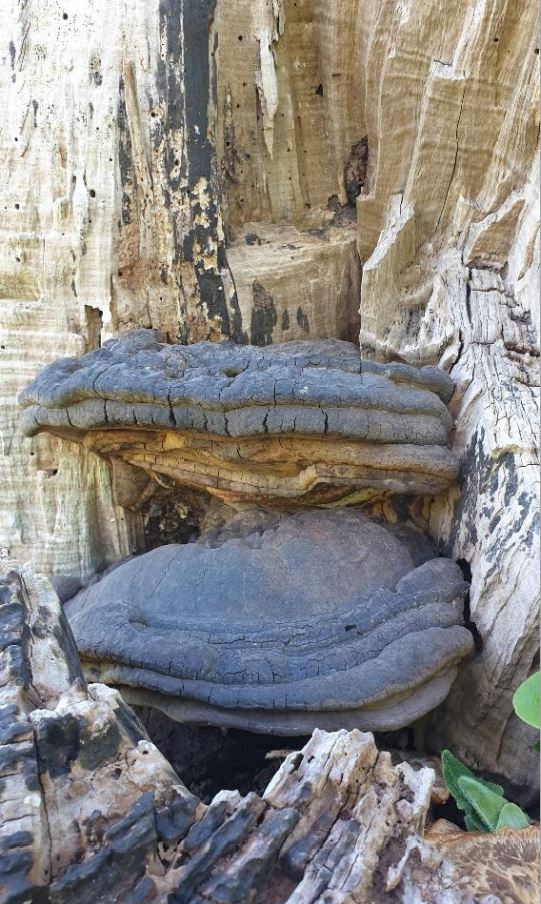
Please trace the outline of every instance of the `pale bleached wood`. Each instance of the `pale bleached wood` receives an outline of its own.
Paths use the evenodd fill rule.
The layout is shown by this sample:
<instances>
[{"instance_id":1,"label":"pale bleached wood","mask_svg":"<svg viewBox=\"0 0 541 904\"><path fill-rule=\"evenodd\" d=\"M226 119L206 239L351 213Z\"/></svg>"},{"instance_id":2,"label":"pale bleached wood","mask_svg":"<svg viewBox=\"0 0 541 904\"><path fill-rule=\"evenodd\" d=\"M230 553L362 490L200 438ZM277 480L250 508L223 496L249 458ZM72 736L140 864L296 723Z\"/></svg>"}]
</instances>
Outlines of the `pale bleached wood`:
<instances>
[{"instance_id":1,"label":"pale bleached wood","mask_svg":"<svg viewBox=\"0 0 541 904\"><path fill-rule=\"evenodd\" d=\"M94 456L58 441L20 439L14 397L45 362L69 353L82 354L103 339L134 326L157 326L172 340L218 339L224 334L254 341L347 334L358 327L352 304L359 278L344 180L353 147L366 138L368 163L357 205L358 247L362 263L361 342L364 355L443 365L459 383L455 447L464 462L464 493L440 498L431 509L431 531L448 554L467 561L472 569L472 613L486 645L438 718L438 738L467 759L522 783L532 779L528 742L511 718L511 692L530 669L536 649L537 587L536 457L539 255L535 156L538 139L536 4L498 0L443 6L435 0L353 2L211 0L195 5L185 2L77 0L63 6L55 0L6 1L0 8L3 176L0 192L3 399L0 543L5 551L57 578L83 580L141 544L141 517L113 505L108 471ZM295 230L284 243L299 267L276 275L276 223ZM269 328L263 335L253 328L262 305Z\"/></svg>"},{"instance_id":2,"label":"pale bleached wood","mask_svg":"<svg viewBox=\"0 0 541 904\"><path fill-rule=\"evenodd\" d=\"M378 57L379 43L367 43L368 69L382 72L378 82L365 78L367 107L372 113L367 130L371 150L368 190L357 198L359 249L364 265L361 292L361 348L366 356L440 365L450 372L458 387L451 404L457 422L452 446L461 458L461 488L438 498L431 507L430 528L446 554L466 562L472 572L471 615L484 642L483 652L462 672L442 712L435 713L433 741L453 748L463 758L535 788L538 778L529 733L513 715L511 695L533 666L538 646L539 569L538 494L539 347L538 130L538 41L535 4L492 3L458 4L444 13L445 27L434 26L442 11L436 3L412 4L407 17L391 16L392 5L368 4L367 34L380 37L390 57L384 64Z\"/></svg>"}]
</instances>

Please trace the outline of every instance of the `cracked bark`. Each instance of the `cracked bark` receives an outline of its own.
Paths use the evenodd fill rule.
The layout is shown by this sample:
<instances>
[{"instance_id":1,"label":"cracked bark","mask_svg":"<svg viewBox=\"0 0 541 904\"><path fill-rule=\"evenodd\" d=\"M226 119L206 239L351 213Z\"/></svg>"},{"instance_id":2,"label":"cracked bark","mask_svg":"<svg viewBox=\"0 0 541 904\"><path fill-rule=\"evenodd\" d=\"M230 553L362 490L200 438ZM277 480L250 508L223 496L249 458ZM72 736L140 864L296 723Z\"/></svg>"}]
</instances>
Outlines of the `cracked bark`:
<instances>
[{"instance_id":1,"label":"cracked bark","mask_svg":"<svg viewBox=\"0 0 541 904\"><path fill-rule=\"evenodd\" d=\"M283 2L272 7L246 0L200 4L201 20L191 21L187 3L151 0L135 13L122 3L72 1L67 20L54 0L12 1L1 7L5 169L1 198L4 235L0 256L6 415L0 486L1 548L64 583L81 582L141 545L141 515L114 504L109 470L93 453L56 439L22 440L16 429L15 395L44 364L61 356L82 354L97 344L97 321L90 325L85 308L101 312L101 341L134 326L154 326L183 341L250 336L255 282L271 297L276 317L268 318L273 342L300 337L355 336L362 264L362 357L442 364L457 380L455 448L462 460L463 492L440 496L429 512L431 532L448 554L469 561L473 573L472 616L486 640L484 649L438 718L438 738L470 762L501 773L519 783L533 782L527 742L511 717L511 694L534 662L537 608L536 442L530 426L537 422L537 339L526 322L537 324L539 251L535 154L538 141L536 4L498 0L477 5L463 0L443 10L437 0L413 0L405 11L398 2ZM367 136L367 174L354 211L348 204L344 173L351 149ZM264 123L256 83L263 82L260 36L271 34L272 51L266 58L267 118ZM481 345L494 318L501 320L503 340ZM387 217L397 196L403 213L392 230ZM453 91L464 88L458 129ZM482 272L491 276L495 294L479 288ZM275 64L276 95L268 90L271 55ZM450 67L460 78L445 78L437 67ZM518 321L506 305L511 297L517 305ZM191 56L183 71L184 40Z\"/></svg>"},{"instance_id":2,"label":"cracked bark","mask_svg":"<svg viewBox=\"0 0 541 904\"><path fill-rule=\"evenodd\" d=\"M2 713L0 812L2 817L0 893L5 904L43 900L56 904L145 901L156 904L276 901L285 904L320 904L327 899L364 904L375 899L409 903L413 887L426 903L469 904L473 895L512 888L535 892L538 839L536 830L519 831L504 843L497 862L503 873L495 886L493 873L479 880L461 860L461 844L447 859L445 845L422 838L434 777L433 769L392 763L390 753L378 752L372 736L358 731L316 732L302 751L289 754L261 796L221 790L207 806L190 792L147 736L135 716L113 689L85 683L59 602L47 581L8 563L0 564L0 626L11 642L0 650L0 665L6 678L0 690ZM515 886L503 864L518 848L521 869ZM30 728L31 754L20 736Z\"/></svg>"}]
</instances>

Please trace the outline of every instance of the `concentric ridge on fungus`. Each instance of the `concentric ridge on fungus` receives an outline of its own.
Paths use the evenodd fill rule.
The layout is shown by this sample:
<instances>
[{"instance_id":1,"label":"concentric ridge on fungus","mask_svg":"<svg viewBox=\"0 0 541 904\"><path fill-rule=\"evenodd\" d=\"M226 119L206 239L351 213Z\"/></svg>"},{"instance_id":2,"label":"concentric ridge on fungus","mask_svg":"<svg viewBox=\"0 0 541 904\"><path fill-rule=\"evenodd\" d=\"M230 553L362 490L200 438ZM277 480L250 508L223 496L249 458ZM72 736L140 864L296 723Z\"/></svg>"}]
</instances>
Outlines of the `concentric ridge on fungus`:
<instances>
[{"instance_id":1,"label":"concentric ridge on fungus","mask_svg":"<svg viewBox=\"0 0 541 904\"><path fill-rule=\"evenodd\" d=\"M251 530L247 514L238 515L239 533L234 538L235 516L225 532L199 543L165 546L127 562L65 604L66 611L89 678L120 686L128 701L158 707L180 721L200 722L274 733L306 733L316 728L354 727L388 730L407 725L436 706L447 694L460 660L472 651L472 636L462 625L464 595L468 589L457 564L437 557L428 540L402 528L401 536L352 509L266 516Z\"/></svg>"},{"instance_id":2,"label":"concentric ridge on fungus","mask_svg":"<svg viewBox=\"0 0 541 904\"><path fill-rule=\"evenodd\" d=\"M21 395L23 429L29 436L44 430L80 442L109 459L120 460L176 482L206 489L226 500L326 502L355 493L437 493L447 488L457 476L457 460L448 446L452 420L446 406L454 388L451 379L438 368L363 362L355 345L338 340L300 341L265 347L239 346L230 341L185 346L164 344L155 330L135 330L80 358L61 359L46 367Z\"/></svg>"}]
</instances>

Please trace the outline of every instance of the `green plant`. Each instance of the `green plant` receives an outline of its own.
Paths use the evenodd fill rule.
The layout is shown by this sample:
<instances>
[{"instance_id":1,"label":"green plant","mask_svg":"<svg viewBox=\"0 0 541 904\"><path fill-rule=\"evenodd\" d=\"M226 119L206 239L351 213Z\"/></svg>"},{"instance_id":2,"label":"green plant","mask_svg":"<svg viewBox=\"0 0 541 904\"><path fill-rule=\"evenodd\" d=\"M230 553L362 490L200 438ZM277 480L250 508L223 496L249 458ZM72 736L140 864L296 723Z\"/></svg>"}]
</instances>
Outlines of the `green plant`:
<instances>
[{"instance_id":1,"label":"green plant","mask_svg":"<svg viewBox=\"0 0 541 904\"><path fill-rule=\"evenodd\" d=\"M517 805L506 800L501 786L491 782L485 781L476 776L448 750L444 750L441 755L442 771L447 788L464 816L466 827L469 831L491 832L504 827L523 828L529 825L529 818Z\"/></svg>"},{"instance_id":2,"label":"green plant","mask_svg":"<svg viewBox=\"0 0 541 904\"><path fill-rule=\"evenodd\" d=\"M522 683L516 691L513 697L513 707L518 717L527 724L539 730L540 726L540 673L538 670Z\"/></svg>"}]
</instances>

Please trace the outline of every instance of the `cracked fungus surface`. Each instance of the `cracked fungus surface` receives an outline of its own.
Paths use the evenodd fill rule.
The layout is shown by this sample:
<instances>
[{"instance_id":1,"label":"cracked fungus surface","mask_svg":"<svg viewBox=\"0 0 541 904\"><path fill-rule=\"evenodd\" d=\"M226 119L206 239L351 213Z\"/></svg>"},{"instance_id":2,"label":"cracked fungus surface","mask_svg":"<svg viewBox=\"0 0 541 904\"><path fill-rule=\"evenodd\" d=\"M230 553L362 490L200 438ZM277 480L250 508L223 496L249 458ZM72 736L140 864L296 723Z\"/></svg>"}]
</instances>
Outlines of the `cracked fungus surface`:
<instances>
[{"instance_id":1,"label":"cracked fungus surface","mask_svg":"<svg viewBox=\"0 0 541 904\"><path fill-rule=\"evenodd\" d=\"M230 341L183 346L163 344L155 330L135 330L80 358L62 359L46 367L21 395L23 430L30 436L43 430L72 439L109 458L118 458L151 474L161 474L180 484L202 487L225 499L243 498L330 501L356 491L437 493L448 487L457 476L457 461L448 444L453 421L445 405L454 390L452 380L438 368L364 362L354 344L337 340L291 342L266 348L239 346Z\"/></svg>"},{"instance_id":2,"label":"cracked fungus surface","mask_svg":"<svg viewBox=\"0 0 541 904\"><path fill-rule=\"evenodd\" d=\"M180 721L202 722L261 731L302 733L322 725L360 725L374 729L401 727L434 707L446 695L461 659L472 651L472 636L462 625L464 597L468 588L456 563L436 556L428 539L402 527L399 531L374 523L357 510L301 512L295 515L259 514L256 525L245 512L233 517L224 532L211 532L198 543L163 547L131 560L66 603L66 611L89 677L120 686L130 702L154 706Z\"/></svg>"}]
</instances>

